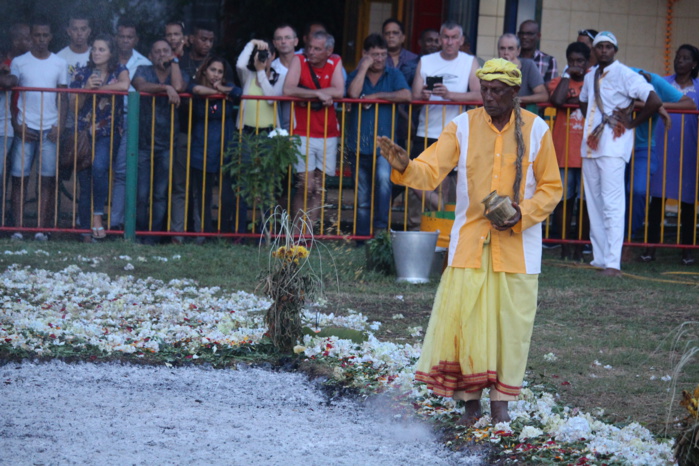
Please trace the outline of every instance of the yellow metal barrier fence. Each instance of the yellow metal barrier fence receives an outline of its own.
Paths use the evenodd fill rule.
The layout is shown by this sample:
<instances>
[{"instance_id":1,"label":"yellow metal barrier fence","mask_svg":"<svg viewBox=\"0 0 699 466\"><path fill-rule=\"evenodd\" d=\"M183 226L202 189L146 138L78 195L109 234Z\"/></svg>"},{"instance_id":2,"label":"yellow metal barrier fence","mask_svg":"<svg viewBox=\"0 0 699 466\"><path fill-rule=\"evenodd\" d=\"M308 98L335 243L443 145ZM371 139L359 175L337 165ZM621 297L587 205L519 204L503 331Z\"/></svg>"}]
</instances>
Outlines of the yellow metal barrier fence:
<instances>
[{"instance_id":1,"label":"yellow metal barrier fence","mask_svg":"<svg viewBox=\"0 0 699 466\"><path fill-rule=\"evenodd\" d=\"M248 206L231 188L231 180L224 171L230 144L240 143L241 130L259 134L272 128L259 125L261 105L272 105L275 127L289 116L292 122L298 106L310 106L314 103L287 97L243 97L244 105L256 114L254 127L246 126L234 103L221 96L198 97L185 94L180 110L167 103L167 96L142 94L140 115L127 115L140 121L137 235L156 243L162 237L179 242L186 237L258 237L260 227L254 206ZM446 124L446 105L458 105L461 113L470 103L436 102L412 102L406 105L362 99L342 99L314 114L322 120L322 137L311 137L312 112L306 112L305 134L296 134L303 142L296 168L303 173L295 176L291 167L278 203L288 210L301 207L315 222L315 234L324 238L370 238L379 229L418 229L423 211L444 209L444 204L455 201L454 183L445 183L431 194L395 186L387 199L386 176L375 142L376 136L408 135L399 141L413 157L430 145L429 112L442 112L440 131ZM77 98L58 98L59 113L74 125L36 132L24 126L11 140L7 137L11 123L7 117L2 123L2 195L0 229L10 232L62 232L89 235L91 216L102 213L107 233L121 233L123 221L123 174L120 161L125 129L117 114L122 93L52 89L15 88L13 92L40 92L43 100L59 95ZM650 128L657 145L634 153L629 164L627 223L625 237L627 244L697 247L697 188L699 178L696 111L672 112L681 116L680 142ZM566 130L561 172L565 196L555 214L544 224L546 243L586 243L584 196L579 168L568 165L572 142ZM83 138L78 122L85 111L80 104L82 97L91 110L88 134L96 134L102 123L97 116L100 105L111 107L108 137L88 137L91 167L80 169L78 154ZM87 171L107 187L104 205L94 205L99 184L91 183ZM566 118L567 129L576 107L568 106L557 118ZM1 112L11 113L11 93L6 90ZM73 156L72 164L60 166L68 150ZM310 166L314 153L318 153L318 166ZM576 183L577 191L569 194L570 180ZM554 117L547 110L546 117L553 129ZM417 115L421 113L424 127L418 127ZM106 177L96 172L104 164ZM289 115L281 115L282 107Z\"/></svg>"}]
</instances>

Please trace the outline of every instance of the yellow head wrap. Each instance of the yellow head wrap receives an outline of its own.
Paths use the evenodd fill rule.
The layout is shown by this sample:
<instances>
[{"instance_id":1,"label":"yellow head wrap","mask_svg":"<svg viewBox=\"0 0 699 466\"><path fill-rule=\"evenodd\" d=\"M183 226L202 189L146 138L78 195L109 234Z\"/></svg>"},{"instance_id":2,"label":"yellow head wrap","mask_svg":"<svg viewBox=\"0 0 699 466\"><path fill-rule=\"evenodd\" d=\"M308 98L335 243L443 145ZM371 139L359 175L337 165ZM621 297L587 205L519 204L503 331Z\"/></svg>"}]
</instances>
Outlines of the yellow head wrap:
<instances>
[{"instance_id":1,"label":"yellow head wrap","mask_svg":"<svg viewBox=\"0 0 699 466\"><path fill-rule=\"evenodd\" d=\"M482 67L476 71L476 75L480 80L490 81L497 80L502 82L509 86L521 86L522 78L521 72L515 64L504 59L497 58L486 61Z\"/></svg>"}]
</instances>

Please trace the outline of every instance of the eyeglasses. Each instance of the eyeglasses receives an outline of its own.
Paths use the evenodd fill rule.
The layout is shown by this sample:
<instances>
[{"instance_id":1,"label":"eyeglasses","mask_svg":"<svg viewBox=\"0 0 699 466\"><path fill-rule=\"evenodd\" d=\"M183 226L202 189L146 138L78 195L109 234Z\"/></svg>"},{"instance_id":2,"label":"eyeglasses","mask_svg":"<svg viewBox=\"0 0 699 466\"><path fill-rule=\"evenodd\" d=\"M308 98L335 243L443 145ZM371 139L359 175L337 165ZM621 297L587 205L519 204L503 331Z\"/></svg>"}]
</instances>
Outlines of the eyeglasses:
<instances>
[{"instance_id":1,"label":"eyeglasses","mask_svg":"<svg viewBox=\"0 0 699 466\"><path fill-rule=\"evenodd\" d=\"M592 40L596 39L595 38L595 35L586 29L584 29L578 31L578 35L583 35L588 37Z\"/></svg>"}]
</instances>

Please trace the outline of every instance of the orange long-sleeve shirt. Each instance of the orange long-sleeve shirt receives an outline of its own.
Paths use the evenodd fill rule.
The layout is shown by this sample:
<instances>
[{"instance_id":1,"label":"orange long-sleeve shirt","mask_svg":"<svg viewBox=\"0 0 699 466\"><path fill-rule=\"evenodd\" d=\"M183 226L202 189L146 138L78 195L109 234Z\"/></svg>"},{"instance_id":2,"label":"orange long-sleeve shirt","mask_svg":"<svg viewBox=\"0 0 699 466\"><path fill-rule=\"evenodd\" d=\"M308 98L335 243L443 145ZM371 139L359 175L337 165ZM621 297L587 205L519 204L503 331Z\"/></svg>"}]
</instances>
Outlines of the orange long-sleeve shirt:
<instances>
[{"instance_id":1,"label":"orange long-sleeve shirt","mask_svg":"<svg viewBox=\"0 0 699 466\"><path fill-rule=\"evenodd\" d=\"M510 230L502 232L495 229L484 215L484 207L481 201L492 191L513 198L516 152L514 111L508 124L500 131L495 128L489 116L482 107L461 114L446 127L437 141L417 158L411 161L402 175L394 170L391 176L392 182L423 190L434 190L451 170L458 166L456 216L451 233L449 252L449 266L463 268L480 268L482 248L485 240L490 234L493 272L538 274L541 269L541 250L542 230L540 226L561 199L562 191L560 175L550 131L545 122L531 112L522 110L522 129L525 151L522 163L522 179L520 195L521 221Z\"/></svg>"}]
</instances>

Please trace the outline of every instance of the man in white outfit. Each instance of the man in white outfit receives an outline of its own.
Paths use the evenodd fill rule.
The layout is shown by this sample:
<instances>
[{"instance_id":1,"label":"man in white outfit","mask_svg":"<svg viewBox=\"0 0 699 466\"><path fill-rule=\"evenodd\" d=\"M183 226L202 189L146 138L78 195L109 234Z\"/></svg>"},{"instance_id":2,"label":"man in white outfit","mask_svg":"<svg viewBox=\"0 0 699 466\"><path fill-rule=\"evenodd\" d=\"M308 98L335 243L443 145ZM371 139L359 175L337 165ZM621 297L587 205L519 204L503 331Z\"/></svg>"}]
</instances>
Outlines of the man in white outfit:
<instances>
[{"instance_id":1,"label":"man in white outfit","mask_svg":"<svg viewBox=\"0 0 699 466\"><path fill-rule=\"evenodd\" d=\"M473 56L459 51L464 42L463 28L457 22L447 21L440 27L441 52L422 56L417 66L412 86L412 100L432 101L481 102L480 82L476 75L478 64ZM466 109L458 105L428 105L421 108L418 126L411 150L411 157L416 157L437 140L444 127ZM408 228L419 229L423 207L423 192L411 189L408 204ZM441 197L438 189L433 192L425 192L424 210L437 210L446 200L453 183L449 175L441 185Z\"/></svg>"},{"instance_id":2,"label":"man in white outfit","mask_svg":"<svg viewBox=\"0 0 699 466\"><path fill-rule=\"evenodd\" d=\"M594 255L591 265L598 267L603 275L617 277L622 275L620 270L623 234L625 203L624 172L633 150L634 136L632 129L644 122L661 107L662 103L650 84L637 73L614 59L619 46L612 32L604 31L598 34L593 42L593 48L598 64L586 74L580 97L580 108L586 116L581 152L584 186L590 223L590 234ZM645 101L644 106L636 112L636 118L631 118L634 100Z\"/></svg>"}]
</instances>

